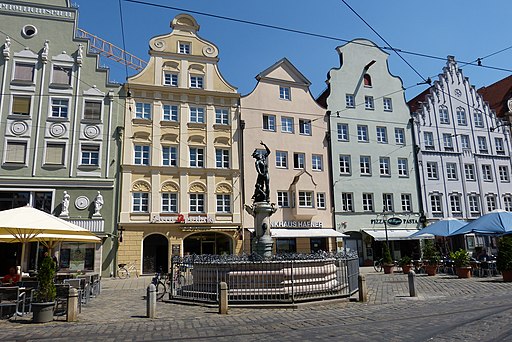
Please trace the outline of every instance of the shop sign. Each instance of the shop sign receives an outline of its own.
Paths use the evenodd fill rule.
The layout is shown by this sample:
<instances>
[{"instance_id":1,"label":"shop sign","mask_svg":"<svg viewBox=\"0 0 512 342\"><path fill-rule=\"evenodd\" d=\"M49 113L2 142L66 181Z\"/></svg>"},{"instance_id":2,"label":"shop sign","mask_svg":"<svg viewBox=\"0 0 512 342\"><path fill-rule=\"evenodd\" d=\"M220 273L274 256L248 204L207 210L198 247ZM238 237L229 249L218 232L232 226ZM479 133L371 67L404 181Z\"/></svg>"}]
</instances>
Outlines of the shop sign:
<instances>
[{"instance_id":1,"label":"shop sign","mask_svg":"<svg viewBox=\"0 0 512 342\"><path fill-rule=\"evenodd\" d=\"M0 11L12 12L17 13L23 13L37 15L41 16L59 18L70 19L74 19L74 12L70 11L60 10L45 8L31 6L0 3Z\"/></svg>"},{"instance_id":2,"label":"shop sign","mask_svg":"<svg viewBox=\"0 0 512 342\"><path fill-rule=\"evenodd\" d=\"M417 218L407 219L402 219L398 217L392 217L386 220L386 224L393 226L397 226L403 224L418 224L418 220ZM379 218L377 219L372 219L370 220L370 224L384 224L384 220Z\"/></svg>"},{"instance_id":3,"label":"shop sign","mask_svg":"<svg viewBox=\"0 0 512 342\"><path fill-rule=\"evenodd\" d=\"M271 228L322 228L323 224L322 222L316 221L272 221L271 224Z\"/></svg>"},{"instance_id":4,"label":"shop sign","mask_svg":"<svg viewBox=\"0 0 512 342\"><path fill-rule=\"evenodd\" d=\"M182 214L178 214L177 216L162 216L159 214L153 214L151 219L151 223L214 223L214 218L210 216L186 216Z\"/></svg>"}]
</instances>

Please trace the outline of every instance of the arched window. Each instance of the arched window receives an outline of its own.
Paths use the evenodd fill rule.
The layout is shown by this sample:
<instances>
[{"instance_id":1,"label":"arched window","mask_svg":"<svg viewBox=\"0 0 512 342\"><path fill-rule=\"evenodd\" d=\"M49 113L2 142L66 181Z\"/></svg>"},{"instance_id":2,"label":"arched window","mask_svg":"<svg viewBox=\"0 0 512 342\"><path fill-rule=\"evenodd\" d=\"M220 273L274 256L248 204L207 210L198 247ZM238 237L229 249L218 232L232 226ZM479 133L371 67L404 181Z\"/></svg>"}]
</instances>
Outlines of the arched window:
<instances>
[{"instance_id":1,"label":"arched window","mask_svg":"<svg viewBox=\"0 0 512 342\"><path fill-rule=\"evenodd\" d=\"M364 86L367 87L372 87L372 83L371 76L369 74L365 74L363 78L364 78Z\"/></svg>"}]
</instances>

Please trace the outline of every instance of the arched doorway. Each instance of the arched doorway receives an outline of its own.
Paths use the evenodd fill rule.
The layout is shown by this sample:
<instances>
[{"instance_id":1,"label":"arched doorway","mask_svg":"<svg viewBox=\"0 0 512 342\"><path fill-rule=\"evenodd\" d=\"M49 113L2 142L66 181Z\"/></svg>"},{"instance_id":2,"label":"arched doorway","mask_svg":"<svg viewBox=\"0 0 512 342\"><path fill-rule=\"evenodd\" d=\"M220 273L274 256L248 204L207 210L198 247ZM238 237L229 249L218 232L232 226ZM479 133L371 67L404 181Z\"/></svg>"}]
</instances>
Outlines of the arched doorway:
<instances>
[{"instance_id":1,"label":"arched doorway","mask_svg":"<svg viewBox=\"0 0 512 342\"><path fill-rule=\"evenodd\" d=\"M208 232L200 233L193 234L184 239L184 254L220 254L232 254L233 250L233 241L231 237L222 233Z\"/></svg>"},{"instance_id":2,"label":"arched doorway","mask_svg":"<svg viewBox=\"0 0 512 342\"><path fill-rule=\"evenodd\" d=\"M169 243L167 237L159 234L153 234L146 237L143 242L143 259L142 272L143 274L154 273L158 270L162 270L164 272L169 272L169 266L168 245Z\"/></svg>"}]
</instances>

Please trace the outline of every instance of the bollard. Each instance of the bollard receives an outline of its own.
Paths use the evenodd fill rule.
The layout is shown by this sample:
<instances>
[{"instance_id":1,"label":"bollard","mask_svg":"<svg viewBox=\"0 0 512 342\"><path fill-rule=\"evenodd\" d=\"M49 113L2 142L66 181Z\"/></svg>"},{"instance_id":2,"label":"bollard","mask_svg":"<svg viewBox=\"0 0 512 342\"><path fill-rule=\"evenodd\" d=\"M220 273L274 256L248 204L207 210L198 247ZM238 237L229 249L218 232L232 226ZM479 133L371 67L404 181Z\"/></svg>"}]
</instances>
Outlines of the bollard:
<instances>
[{"instance_id":1,"label":"bollard","mask_svg":"<svg viewBox=\"0 0 512 342\"><path fill-rule=\"evenodd\" d=\"M416 275L414 271L412 269L408 274L408 280L410 297L415 297L417 296L415 288L415 279Z\"/></svg>"},{"instance_id":2,"label":"bollard","mask_svg":"<svg viewBox=\"0 0 512 342\"><path fill-rule=\"evenodd\" d=\"M71 322L77 321L78 319L79 302L78 291L76 288L70 287L68 295L68 301L67 308L66 321Z\"/></svg>"},{"instance_id":3,"label":"bollard","mask_svg":"<svg viewBox=\"0 0 512 342\"><path fill-rule=\"evenodd\" d=\"M368 298L367 297L367 288L365 275L359 274L358 279L359 297L359 301L362 302L367 302Z\"/></svg>"},{"instance_id":4,"label":"bollard","mask_svg":"<svg viewBox=\"0 0 512 342\"><path fill-rule=\"evenodd\" d=\"M219 314L227 314L228 312L228 287L226 282L220 282L218 286L219 300Z\"/></svg>"},{"instance_id":5,"label":"bollard","mask_svg":"<svg viewBox=\"0 0 512 342\"><path fill-rule=\"evenodd\" d=\"M147 317L150 318L155 318L156 314L156 289L155 285L151 283L147 288L147 297L146 295L147 303Z\"/></svg>"}]
</instances>

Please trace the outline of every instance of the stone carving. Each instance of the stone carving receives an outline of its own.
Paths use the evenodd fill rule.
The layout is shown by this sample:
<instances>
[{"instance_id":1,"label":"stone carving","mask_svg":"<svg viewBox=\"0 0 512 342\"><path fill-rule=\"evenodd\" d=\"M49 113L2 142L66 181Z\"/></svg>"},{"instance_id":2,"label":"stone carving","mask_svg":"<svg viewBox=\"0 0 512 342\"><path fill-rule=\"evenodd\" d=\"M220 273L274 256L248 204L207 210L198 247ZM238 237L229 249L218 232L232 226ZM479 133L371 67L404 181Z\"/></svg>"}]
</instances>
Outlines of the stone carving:
<instances>
[{"instance_id":1,"label":"stone carving","mask_svg":"<svg viewBox=\"0 0 512 342\"><path fill-rule=\"evenodd\" d=\"M199 183L195 183L190 186L190 188L189 192L194 193L201 193L206 192L206 190L205 186Z\"/></svg>"},{"instance_id":2,"label":"stone carving","mask_svg":"<svg viewBox=\"0 0 512 342\"><path fill-rule=\"evenodd\" d=\"M49 45L49 40L45 40L44 44L43 45L42 53L41 54L41 58L43 62L47 62L48 61Z\"/></svg>"},{"instance_id":3,"label":"stone carving","mask_svg":"<svg viewBox=\"0 0 512 342\"><path fill-rule=\"evenodd\" d=\"M83 44L79 43L78 46L76 61L78 64L82 64L83 60Z\"/></svg>"},{"instance_id":4,"label":"stone carving","mask_svg":"<svg viewBox=\"0 0 512 342\"><path fill-rule=\"evenodd\" d=\"M9 36L6 36L3 52L3 55L6 60L8 60L10 57L10 52L11 40Z\"/></svg>"},{"instance_id":5,"label":"stone carving","mask_svg":"<svg viewBox=\"0 0 512 342\"><path fill-rule=\"evenodd\" d=\"M50 134L54 137L59 137L65 134L66 130L66 128L64 124L60 123L56 123L51 125L49 130Z\"/></svg>"},{"instance_id":6,"label":"stone carving","mask_svg":"<svg viewBox=\"0 0 512 342\"><path fill-rule=\"evenodd\" d=\"M97 216L95 217L101 216L101 214L100 212L103 206L104 202L103 196L101 194L99 190L94 200L95 210L93 216Z\"/></svg>"},{"instance_id":7,"label":"stone carving","mask_svg":"<svg viewBox=\"0 0 512 342\"><path fill-rule=\"evenodd\" d=\"M219 184L216 189L215 193L218 194L230 194L232 192L230 186L226 184Z\"/></svg>"},{"instance_id":8,"label":"stone carving","mask_svg":"<svg viewBox=\"0 0 512 342\"><path fill-rule=\"evenodd\" d=\"M100 133L100 130L98 126L94 125L89 125L84 128L84 133L85 137L89 139L93 139L97 137Z\"/></svg>"},{"instance_id":9,"label":"stone carving","mask_svg":"<svg viewBox=\"0 0 512 342\"><path fill-rule=\"evenodd\" d=\"M137 181L137 182L133 184L132 190L136 192L149 192L151 189L149 185L144 181Z\"/></svg>"},{"instance_id":10,"label":"stone carving","mask_svg":"<svg viewBox=\"0 0 512 342\"><path fill-rule=\"evenodd\" d=\"M64 191L63 193L62 206L60 216L63 217L69 217L69 211L70 195L66 192L68 191Z\"/></svg>"},{"instance_id":11,"label":"stone carving","mask_svg":"<svg viewBox=\"0 0 512 342\"><path fill-rule=\"evenodd\" d=\"M268 157L271 153L269 148L260 140L260 144L264 146L266 151L267 152L263 153L257 149L253 152L252 156L255 160L255 167L258 175L257 180L255 186L255 191L252 197L254 202L270 202L270 190L269 185L270 179L268 171Z\"/></svg>"},{"instance_id":12,"label":"stone carving","mask_svg":"<svg viewBox=\"0 0 512 342\"><path fill-rule=\"evenodd\" d=\"M204 56L209 57L216 57L218 54L217 50L214 47L210 46L204 46L202 50Z\"/></svg>"},{"instance_id":13,"label":"stone carving","mask_svg":"<svg viewBox=\"0 0 512 342\"><path fill-rule=\"evenodd\" d=\"M16 121L11 124L11 133L15 135L21 135L27 132L28 128L28 126L26 122L22 121Z\"/></svg>"},{"instance_id":14,"label":"stone carving","mask_svg":"<svg viewBox=\"0 0 512 342\"><path fill-rule=\"evenodd\" d=\"M162 192L177 192L179 191L179 187L175 184L170 182L165 182L167 183L164 183L161 189Z\"/></svg>"},{"instance_id":15,"label":"stone carving","mask_svg":"<svg viewBox=\"0 0 512 342\"><path fill-rule=\"evenodd\" d=\"M75 201L75 207L80 210L84 210L85 209L89 206L90 202L87 196L78 196Z\"/></svg>"}]
</instances>

